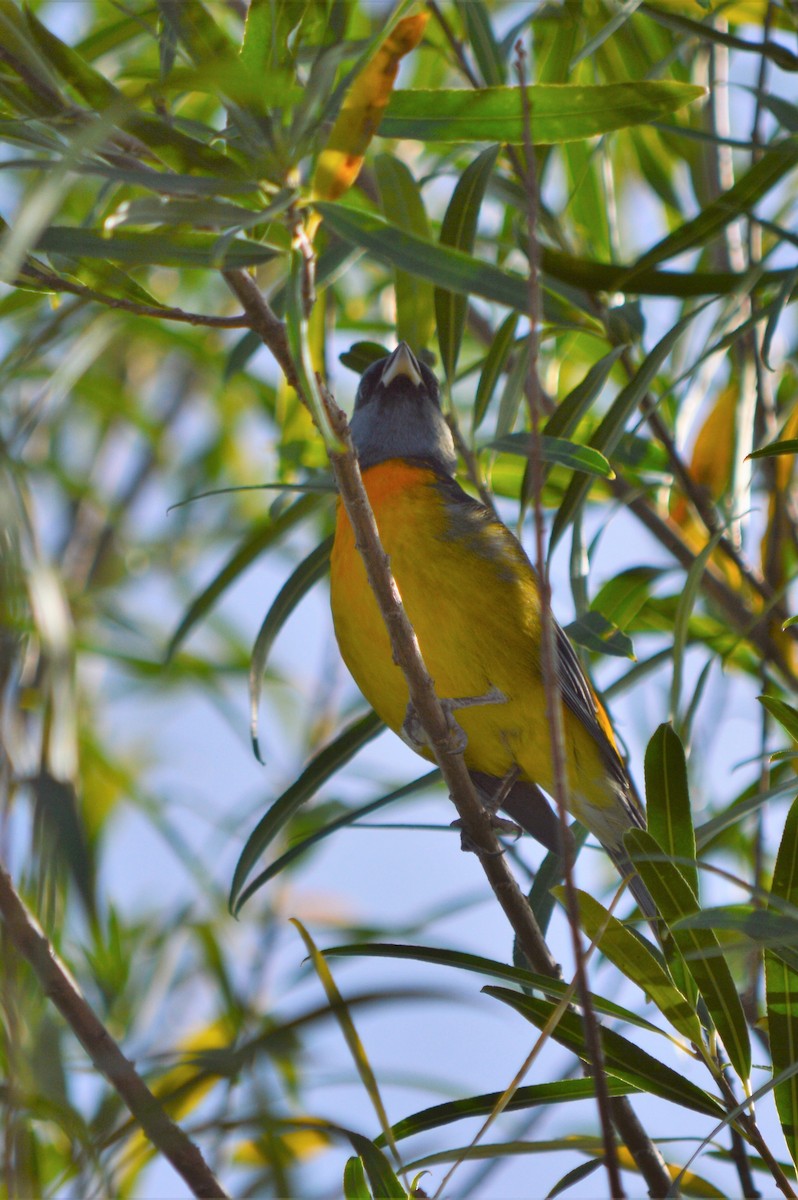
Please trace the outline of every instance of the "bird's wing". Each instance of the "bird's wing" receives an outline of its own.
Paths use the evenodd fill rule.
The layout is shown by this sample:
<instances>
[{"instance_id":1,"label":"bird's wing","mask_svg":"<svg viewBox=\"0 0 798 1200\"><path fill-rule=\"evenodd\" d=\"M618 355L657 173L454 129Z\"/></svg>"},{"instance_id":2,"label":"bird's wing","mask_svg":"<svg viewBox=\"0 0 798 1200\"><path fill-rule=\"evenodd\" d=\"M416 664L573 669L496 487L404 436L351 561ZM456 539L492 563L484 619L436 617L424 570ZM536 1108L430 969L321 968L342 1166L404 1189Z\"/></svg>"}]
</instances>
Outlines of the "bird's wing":
<instances>
[{"instance_id":1,"label":"bird's wing","mask_svg":"<svg viewBox=\"0 0 798 1200\"><path fill-rule=\"evenodd\" d=\"M610 722L588 681L575 651L563 629L554 621L559 680L564 703L596 741L604 759L609 777L617 784L619 793L627 802L631 822L644 827L643 809L616 745ZM489 508L471 497L451 478L441 474L437 484L448 506L453 529L457 535L471 542L475 551L499 559L508 554L532 574L539 589L536 571L517 539Z\"/></svg>"}]
</instances>

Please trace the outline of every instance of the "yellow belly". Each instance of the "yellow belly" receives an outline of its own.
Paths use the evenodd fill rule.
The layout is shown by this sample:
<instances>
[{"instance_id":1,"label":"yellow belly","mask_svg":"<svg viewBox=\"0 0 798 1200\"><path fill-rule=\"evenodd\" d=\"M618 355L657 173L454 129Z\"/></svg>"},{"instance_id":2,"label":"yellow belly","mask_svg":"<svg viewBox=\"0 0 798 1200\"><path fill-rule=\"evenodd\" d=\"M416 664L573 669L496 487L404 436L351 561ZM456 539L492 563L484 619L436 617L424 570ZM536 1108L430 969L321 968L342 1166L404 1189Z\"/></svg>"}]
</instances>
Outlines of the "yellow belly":
<instances>
[{"instance_id":1,"label":"yellow belly","mask_svg":"<svg viewBox=\"0 0 798 1200\"><path fill-rule=\"evenodd\" d=\"M526 560L506 533L509 553L499 560L452 536L449 517L433 472L396 459L366 470L363 478L377 521L383 545L426 664L440 698L476 697L496 687L506 698L506 702L457 710L455 717L468 739L464 760L469 767L500 777L516 764L526 778L552 790L550 746L539 658L539 605L536 581ZM393 661L387 632L367 580L346 514L340 507L331 565L331 603L336 634L342 656L365 697L389 727L399 732L405 717L409 694L403 675ZM574 814L580 816L580 798L600 804L608 802L606 772L596 742L573 714L566 712L566 735Z\"/></svg>"}]
</instances>

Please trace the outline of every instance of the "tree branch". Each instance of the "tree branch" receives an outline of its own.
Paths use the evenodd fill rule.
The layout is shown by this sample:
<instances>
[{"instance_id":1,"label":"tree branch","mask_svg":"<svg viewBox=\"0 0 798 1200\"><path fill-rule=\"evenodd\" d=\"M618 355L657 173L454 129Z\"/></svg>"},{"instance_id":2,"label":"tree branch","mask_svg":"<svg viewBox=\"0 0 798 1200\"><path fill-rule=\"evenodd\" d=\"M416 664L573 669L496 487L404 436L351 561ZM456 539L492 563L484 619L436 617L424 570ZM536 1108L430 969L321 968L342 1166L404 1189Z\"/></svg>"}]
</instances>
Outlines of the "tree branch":
<instances>
[{"instance_id":1,"label":"tree branch","mask_svg":"<svg viewBox=\"0 0 798 1200\"><path fill-rule=\"evenodd\" d=\"M169 1116L81 994L65 969L57 959L49 942L25 907L5 869L0 864L0 912L11 942L17 951L30 965L46 994L60 1012L94 1064L120 1096L147 1136L180 1175L197 1198L226 1198L226 1193L208 1166L198 1148Z\"/></svg>"}]
</instances>

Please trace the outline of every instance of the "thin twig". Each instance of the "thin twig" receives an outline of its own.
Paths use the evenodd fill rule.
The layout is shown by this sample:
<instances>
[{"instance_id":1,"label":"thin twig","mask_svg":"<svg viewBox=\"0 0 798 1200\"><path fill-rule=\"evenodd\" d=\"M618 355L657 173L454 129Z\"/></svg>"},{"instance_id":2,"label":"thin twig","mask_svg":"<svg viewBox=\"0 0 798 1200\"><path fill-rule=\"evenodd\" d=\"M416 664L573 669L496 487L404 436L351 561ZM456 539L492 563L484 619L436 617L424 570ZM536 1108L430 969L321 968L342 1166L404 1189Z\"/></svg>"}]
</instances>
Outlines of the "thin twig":
<instances>
[{"instance_id":1,"label":"thin twig","mask_svg":"<svg viewBox=\"0 0 798 1200\"><path fill-rule=\"evenodd\" d=\"M250 320L246 313L228 317L216 316L190 312L175 307L144 304L119 297L113 297L77 282L64 279L27 263L16 284L23 289L27 279L31 279L38 285L55 293L65 293L98 303L110 309L125 311L139 316L154 317L192 325L226 329L249 328Z\"/></svg>"},{"instance_id":2,"label":"thin twig","mask_svg":"<svg viewBox=\"0 0 798 1200\"><path fill-rule=\"evenodd\" d=\"M528 247L529 343L527 396L530 412L530 463L538 577L540 590L541 660L552 761L553 793L559 817L567 915L571 934L579 1002L581 1007L586 1046L593 1076L604 1150L604 1159L611 1197L624 1197L611 1114L601 1035L588 987L579 920L579 907L574 878L574 856L572 842L568 835L568 781L562 699L560 689L555 625L551 605L551 590L545 548L545 524L542 499L544 478L540 436L540 411L538 369L540 309L537 226L538 185L532 133L532 112L526 86L526 53L520 39L516 44L515 70L518 78L523 114Z\"/></svg>"},{"instance_id":3,"label":"thin twig","mask_svg":"<svg viewBox=\"0 0 798 1200\"><path fill-rule=\"evenodd\" d=\"M252 277L244 270L235 269L223 271L223 277L230 288L242 303L250 328L261 336L262 341L269 348L283 372L288 383L301 395L298 373L290 349L285 323L279 319L273 311ZM303 402L307 403L307 398L302 396Z\"/></svg>"},{"instance_id":4,"label":"thin twig","mask_svg":"<svg viewBox=\"0 0 798 1200\"><path fill-rule=\"evenodd\" d=\"M198 1148L171 1119L78 990L66 970L56 958L50 943L30 915L14 887L10 875L0 865L0 912L11 943L32 968L44 991L65 1019L96 1067L115 1089L154 1146L163 1154L197 1197L226 1197L226 1193L208 1166Z\"/></svg>"}]
</instances>

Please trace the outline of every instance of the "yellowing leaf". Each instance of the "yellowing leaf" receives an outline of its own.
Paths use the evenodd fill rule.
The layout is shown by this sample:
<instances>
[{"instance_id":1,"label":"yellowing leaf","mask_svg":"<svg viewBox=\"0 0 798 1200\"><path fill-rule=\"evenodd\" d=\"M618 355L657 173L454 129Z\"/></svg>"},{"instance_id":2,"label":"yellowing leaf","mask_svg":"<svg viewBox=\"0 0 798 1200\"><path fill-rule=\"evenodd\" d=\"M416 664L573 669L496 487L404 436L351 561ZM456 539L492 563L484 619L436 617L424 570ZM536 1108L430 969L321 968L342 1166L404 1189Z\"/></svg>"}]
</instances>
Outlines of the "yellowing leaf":
<instances>
[{"instance_id":1,"label":"yellowing leaf","mask_svg":"<svg viewBox=\"0 0 798 1200\"><path fill-rule=\"evenodd\" d=\"M735 450L736 407L739 396L738 385L734 381L720 391L696 438L688 470L694 482L714 500L719 500L730 484ZM670 517L679 527L687 543L698 553L704 546L709 536L702 521L698 518L683 492L675 485L670 497ZM723 553L713 552L712 562L723 574L730 585L736 588L742 586L738 568Z\"/></svg>"},{"instance_id":2,"label":"yellowing leaf","mask_svg":"<svg viewBox=\"0 0 798 1200\"><path fill-rule=\"evenodd\" d=\"M314 199L336 200L351 187L359 173L366 150L377 130L394 85L400 60L418 45L423 35L429 14L423 13L400 20L369 62L354 80L331 131L327 144L319 157L313 179L312 194Z\"/></svg>"}]
</instances>

